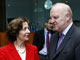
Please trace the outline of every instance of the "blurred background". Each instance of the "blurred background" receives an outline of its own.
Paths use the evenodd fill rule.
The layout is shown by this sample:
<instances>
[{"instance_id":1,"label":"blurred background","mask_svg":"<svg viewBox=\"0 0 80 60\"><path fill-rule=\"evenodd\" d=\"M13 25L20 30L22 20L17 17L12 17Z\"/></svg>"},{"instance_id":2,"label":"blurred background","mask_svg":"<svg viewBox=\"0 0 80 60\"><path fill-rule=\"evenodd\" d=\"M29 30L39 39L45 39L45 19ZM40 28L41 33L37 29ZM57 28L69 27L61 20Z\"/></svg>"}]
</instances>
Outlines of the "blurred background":
<instances>
[{"instance_id":1,"label":"blurred background","mask_svg":"<svg viewBox=\"0 0 80 60\"><path fill-rule=\"evenodd\" d=\"M35 31L39 30L43 28L44 28L44 24L45 22L49 17L50 7L51 9L52 4L59 2L65 3L70 5L71 8L73 13L73 20L76 25L80 27L80 9L79 4L80 6L80 0L0 0L0 47L5 45L9 43L8 38L7 40L6 33L5 32L9 22L13 19L17 17L24 17L29 19L30 23L30 27L29 27L31 32L29 38L30 38L28 42L29 43L33 44L32 43Z\"/></svg>"},{"instance_id":2,"label":"blurred background","mask_svg":"<svg viewBox=\"0 0 80 60\"><path fill-rule=\"evenodd\" d=\"M9 21L14 18L19 17L25 17L29 19L30 21L30 28L31 32L34 32L38 30L43 28L44 27L44 23L47 19L48 17L49 19L49 14L50 8L45 8L45 6L44 8L45 4L46 1L51 1L52 3L53 4L58 2L62 2L70 5L72 9L73 13L73 19L75 24L79 26L80 26L79 22L80 24L80 9L79 4L80 6L80 0L4 0L0 0L0 25L1 29L0 27L0 32L4 32L7 26ZM48 6L50 5L49 2L47 2L49 3L45 5L49 5Z\"/></svg>"}]
</instances>

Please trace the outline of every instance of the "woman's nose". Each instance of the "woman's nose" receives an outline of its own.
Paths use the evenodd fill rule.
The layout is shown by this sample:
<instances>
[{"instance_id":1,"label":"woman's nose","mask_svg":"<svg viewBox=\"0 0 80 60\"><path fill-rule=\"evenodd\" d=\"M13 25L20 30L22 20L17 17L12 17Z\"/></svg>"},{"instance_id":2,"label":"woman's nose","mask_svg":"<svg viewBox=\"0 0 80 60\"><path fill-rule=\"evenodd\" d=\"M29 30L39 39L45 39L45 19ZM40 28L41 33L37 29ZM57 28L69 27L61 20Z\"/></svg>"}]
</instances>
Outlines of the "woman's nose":
<instances>
[{"instance_id":1,"label":"woman's nose","mask_svg":"<svg viewBox=\"0 0 80 60\"><path fill-rule=\"evenodd\" d=\"M30 30L28 29L27 28L26 32L30 33Z\"/></svg>"}]
</instances>

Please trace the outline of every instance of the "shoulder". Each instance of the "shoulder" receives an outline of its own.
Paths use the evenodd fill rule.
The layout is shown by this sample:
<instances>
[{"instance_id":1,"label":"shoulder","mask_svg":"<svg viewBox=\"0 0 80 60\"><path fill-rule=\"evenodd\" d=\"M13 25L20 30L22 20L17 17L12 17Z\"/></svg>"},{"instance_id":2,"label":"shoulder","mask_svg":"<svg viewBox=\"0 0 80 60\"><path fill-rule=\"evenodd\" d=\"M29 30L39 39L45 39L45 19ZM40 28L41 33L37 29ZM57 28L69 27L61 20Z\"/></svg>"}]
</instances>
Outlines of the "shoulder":
<instances>
[{"instance_id":1,"label":"shoulder","mask_svg":"<svg viewBox=\"0 0 80 60\"><path fill-rule=\"evenodd\" d=\"M57 31L52 31L51 29L51 34L57 33L55 32Z\"/></svg>"},{"instance_id":2,"label":"shoulder","mask_svg":"<svg viewBox=\"0 0 80 60\"><path fill-rule=\"evenodd\" d=\"M80 37L80 28L74 25L74 35L79 35Z\"/></svg>"},{"instance_id":3,"label":"shoulder","mask_svg":"<svg viewBox=\"0 0 80 60\"><path fill-rule=\"evenodd\" d=\"M26 42L26 46L27 48L33 50L38 48L34 45L27 43Z\"/></svg>"},{"instance_id":4,"label":"shoulder","mask_svg":"<svg viewBox=\"0 0 80 60\"><path fill-rule=\"evenodd\" d=\"M8 43L10 44L0 47L0 52L3 51L1 52L6 52L13 47L13 43Z\"/></svg>"},{"instance_id":5,"label":"shoulder","mask_svg":"<svg viewBox=\"0 0 80 60\"><path fill-rule=\"evenodd\" d=\"M0 51L3 50L7 49L9 46L9 44L7 45L0 47Z\"/></svg>"},{"instance_id":6,"label":"shoulder","mask_svg":"<svg viewBox=\"0 0 80 60\"><path fill-rule=\"evenodd\" d=\"M8 53L9 52L10 44L0 47L0 55L4 55Z\"/></svg>"},{"instance_id":7,"label":"shoulder","mask_svg":"<svg viewBox=\"0 0 80 60\"><path fill-rule=\"evenodd\" d=\"M36 36L44 34L44 29L36 31L34 36Z\"/></svg>"},{"instance_id":8,"label":"shoulder","mask_svg":"<svg viewBox=\"0 0 80 60\"><path fill-rule=\"evenodd\" d=\"M42 29L35 32L36 33L44 32L44 29Z\"/></svg>"}]
</instances>

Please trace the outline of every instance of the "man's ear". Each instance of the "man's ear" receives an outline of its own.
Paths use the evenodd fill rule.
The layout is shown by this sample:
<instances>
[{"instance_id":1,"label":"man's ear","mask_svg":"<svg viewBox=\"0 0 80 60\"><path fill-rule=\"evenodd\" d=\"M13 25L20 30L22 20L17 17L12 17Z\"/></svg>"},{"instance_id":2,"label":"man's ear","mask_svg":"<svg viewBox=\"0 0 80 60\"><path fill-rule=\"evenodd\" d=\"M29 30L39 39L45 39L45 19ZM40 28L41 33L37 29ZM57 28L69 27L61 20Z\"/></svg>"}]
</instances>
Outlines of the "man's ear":
<instances>
[{"instance_id":1,"label":"man's ear","mask_svg":"<svg viewBox=\"0 0 80 60\"><path fill-rule=\"evenodd\" d=\"M47 22L44 24L47 25Z\"/></svg>"},{"instance_id":2,"label":"man's ear","mask_svg":"<svg viewBox=\"0 0 80 60\"><path fill-rule=\"evenodd\" d=\"M69 12L66 14L66 18L68 19L66 19L67 21L71 19L71 14Z\"/></svg>"}]
</instances>

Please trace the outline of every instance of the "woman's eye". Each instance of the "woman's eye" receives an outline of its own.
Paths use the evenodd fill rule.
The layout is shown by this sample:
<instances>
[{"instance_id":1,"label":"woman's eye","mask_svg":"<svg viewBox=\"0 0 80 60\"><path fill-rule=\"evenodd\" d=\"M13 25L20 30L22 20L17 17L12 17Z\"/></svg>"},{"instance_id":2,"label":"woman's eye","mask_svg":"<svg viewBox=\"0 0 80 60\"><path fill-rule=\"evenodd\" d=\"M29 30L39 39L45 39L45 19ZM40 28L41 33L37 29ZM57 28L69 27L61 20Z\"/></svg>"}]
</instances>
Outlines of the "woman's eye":
<instances>
[{"instance_id":1,"label":"woman's eye","mask_svg":"<svg viewBox=\"0 0 80 60\"><path fill-rule=\"evenodd\" d=\"M26 27L24 28L22 29L25 30L28 28Z\"/></svg>"}]
</instances>

